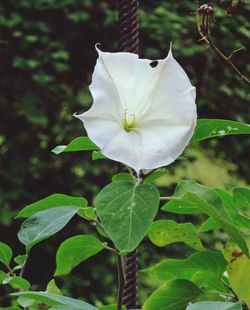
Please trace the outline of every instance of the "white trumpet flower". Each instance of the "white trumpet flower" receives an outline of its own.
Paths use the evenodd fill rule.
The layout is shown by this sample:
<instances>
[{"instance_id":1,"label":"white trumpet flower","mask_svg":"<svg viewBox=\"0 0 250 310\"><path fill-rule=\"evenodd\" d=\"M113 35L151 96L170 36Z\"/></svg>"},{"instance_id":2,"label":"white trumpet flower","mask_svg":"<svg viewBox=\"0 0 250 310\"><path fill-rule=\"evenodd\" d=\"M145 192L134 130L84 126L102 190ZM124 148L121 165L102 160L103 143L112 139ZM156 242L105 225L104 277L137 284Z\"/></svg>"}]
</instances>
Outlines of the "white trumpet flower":
<instances>
[{"instance_id":1,"label":"white trumpet flower","mask_svg":"<svg viewBox=\"0 0 250 310\"><path fill-rule=\"evenodd\" d=\"M136 54L125 52L110 53L101 51L97 49L99 56L94 70L90 89L93 99L93 105L88 111L76 116L82 121L89 137L100 149L105 156L111 159L125 164L131 167L138 173L142 169L153 169L168 165L180 156L192 137L196 123L196 109L195 100L196 92L185 72L172 56L171 48L166 59L154 61L146 59L140 59Z\"/></svg>"}]
</instances>

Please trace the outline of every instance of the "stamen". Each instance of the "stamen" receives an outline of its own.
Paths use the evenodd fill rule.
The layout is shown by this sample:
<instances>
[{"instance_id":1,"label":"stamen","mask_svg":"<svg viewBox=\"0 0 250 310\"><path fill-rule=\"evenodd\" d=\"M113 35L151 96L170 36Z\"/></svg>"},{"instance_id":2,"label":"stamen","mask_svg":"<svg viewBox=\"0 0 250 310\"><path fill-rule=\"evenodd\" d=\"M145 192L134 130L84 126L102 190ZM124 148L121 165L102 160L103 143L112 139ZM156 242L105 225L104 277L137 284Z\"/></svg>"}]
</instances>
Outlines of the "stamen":
<instances>
[{"instance_id":1,"label":"stamen","mask_svg":"<svg viewBox=\"0 0 250 310\"><path fill-rule=\"evenodd\" d=\"M124 116L122 120L122 125L125 131L129 132L136 127L136 118L135 114L129 114L128 115L127 110L124 111Z\"/></svg>"}]
</instances>

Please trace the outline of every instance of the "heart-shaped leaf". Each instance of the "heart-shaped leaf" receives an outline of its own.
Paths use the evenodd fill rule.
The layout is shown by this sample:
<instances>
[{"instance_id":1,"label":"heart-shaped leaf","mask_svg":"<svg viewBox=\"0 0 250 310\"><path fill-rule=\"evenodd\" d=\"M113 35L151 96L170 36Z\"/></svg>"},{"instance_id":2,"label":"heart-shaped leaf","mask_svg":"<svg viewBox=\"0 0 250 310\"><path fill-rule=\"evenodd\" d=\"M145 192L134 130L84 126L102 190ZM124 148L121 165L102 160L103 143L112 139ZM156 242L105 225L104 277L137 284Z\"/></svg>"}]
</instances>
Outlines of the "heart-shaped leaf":
<instances>
[{"instance_id":1,"label":"heart-shaped leaf","mask_svg":"<svg viewBox=\"0 0 250 310\"><path fill-rule=\"evenodd\" d=\"M117 181L119 182L114 182L103 188L96 198L96 212L106 232L120 251L129 252L136 248L145 236L157 212L159 203L159 194L155 186L150 184L135 185L131 182L127 182Z\"/></svg>"}]
</instances>

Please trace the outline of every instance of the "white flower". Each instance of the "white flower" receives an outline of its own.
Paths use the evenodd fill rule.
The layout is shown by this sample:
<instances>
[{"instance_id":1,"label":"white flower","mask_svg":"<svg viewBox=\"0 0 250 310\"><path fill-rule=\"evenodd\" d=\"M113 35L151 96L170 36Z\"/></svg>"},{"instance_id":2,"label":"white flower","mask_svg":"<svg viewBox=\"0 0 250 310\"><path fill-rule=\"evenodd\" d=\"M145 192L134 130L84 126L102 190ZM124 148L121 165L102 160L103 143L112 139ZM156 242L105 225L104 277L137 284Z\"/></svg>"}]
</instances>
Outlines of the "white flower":
<instances>
[{"instance_id":1,"label":"white flower","mask_svg":"<svg viewBox=\"0 0 250 310\"><path fill-rule=\"evenodd\" d=\"M83 122L89 138L98 146L103 154L109 158L127 165L135 169L138 174L141 169L153 169L170 164L181 155L193 135L196 122L195 90L185 72L172 56L171 48L166 59L156 61L141 59L135 54L124 52L113 53L103 52L97 49L99 56L94 70L90 89L93 99L93 106L86 112L76 116Z\"/></svg>"}]
</instances>

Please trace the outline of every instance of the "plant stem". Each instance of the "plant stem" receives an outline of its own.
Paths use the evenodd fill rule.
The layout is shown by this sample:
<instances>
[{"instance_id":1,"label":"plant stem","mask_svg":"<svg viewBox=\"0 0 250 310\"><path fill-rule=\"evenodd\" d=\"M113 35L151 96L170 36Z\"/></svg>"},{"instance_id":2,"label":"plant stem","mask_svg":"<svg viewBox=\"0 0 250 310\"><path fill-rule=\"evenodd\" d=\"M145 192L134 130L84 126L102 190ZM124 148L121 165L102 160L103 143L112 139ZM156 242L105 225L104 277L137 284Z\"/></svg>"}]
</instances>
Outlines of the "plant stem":
<instances>
[{"instance_id":1,"label":"plant stem","mask_svg":"<svg viewBox=\"0 0 250 310\"><path fill-rule=\"evenodd\" d=\"M122 305L123 291L125 282L124 275L123 261L121 256L116 252L117 263L118 279L118 283L117 300L117 310L122 310Z\"/></svg>"},{"instance_id":2,"label":"plant stem","mask_svg":"<svg viewBox=\"0 0 250 310\"><path fill-rule=\"evenodd\" d=\"M232 58L233 54L242 49L242 48L235 50L231 53L229 57L223 54L221 50L215 45L211 37L210 32L210 27L209 27L207 35L203 33L200 21L199 6L199 0L195 0L196 4L196 21L198 32L201 36L201 40L205 41L208 45L219 57L225 64L229 66L234 73L242 80L249 84L250 84L250 80L244 75L240 72L238 68L234 65L230 59Z\"/></svg>"}]
</instances>

